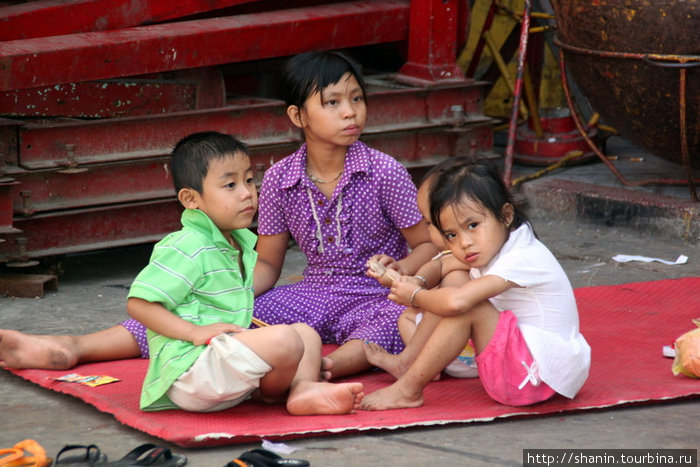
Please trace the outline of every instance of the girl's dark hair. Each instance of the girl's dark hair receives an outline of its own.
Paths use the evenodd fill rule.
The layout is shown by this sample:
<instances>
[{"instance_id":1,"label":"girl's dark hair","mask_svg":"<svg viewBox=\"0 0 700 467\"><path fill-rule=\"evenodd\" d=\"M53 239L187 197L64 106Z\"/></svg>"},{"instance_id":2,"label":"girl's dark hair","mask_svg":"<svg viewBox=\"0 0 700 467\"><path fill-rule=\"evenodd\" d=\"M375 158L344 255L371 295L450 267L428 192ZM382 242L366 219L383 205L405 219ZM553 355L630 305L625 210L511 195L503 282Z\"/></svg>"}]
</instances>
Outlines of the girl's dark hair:
<instances>
[{"instance_id":1,"label":"girl's dark hair","mask_svg":"<svg viewBox=\"0 0 700 467\"><path fill-rule=\"evenodd\" d=\"M466 156L453 156L442 160L437 164L431 167L421 178L418 185L419 187L425 183L433 181L442 173L450 170L456 167L472 164L473 160Z\"/></svg>"},{"instance_id":2,"label":"girl's dark hair","mask_svg":"<svg viewBox=\"0 0 700 467\"><path fill-rule=\"evenodd\" d=\"M321 91L329 85L337 83L347 73L353 75L359 83L364 97L366 97L364 79L359 65L349 57L338 51L325 51L323 52L307 52L294 56L288 61L282 77L282 96L287 106L297 106L301 108L307 99L317 91Z\"/></svg>"},{"instance_id":3,"label":"girl's dark hair","mask_svg":"<svg viewBox=\"0 0 700 467\"><path fill-rule=\"evenodd\" d=\"M211 160L238 155L249 156L249 151L244 144L232 136L216 132L199 132L185 137L177 143L171 154L171 170L176 193L185 188L191 188L202 194L203 181L207 174L209 166Z\"/></svg>"},{"instance_id":4,"label":"girl's dark hair","mask_svg":"<svg viewBox=\"0 0 700 467\"><path fill-rule=\"evenodd\" d=\"M511 194L505 185L497 169L492 165L478 164L456 161L456 163L446 165L443 170L438 172L430 191L430 211L431 221L440 232L444 233L439 217L441 212L446 206L459 204L468 199L480 204L493 213L498 220L505 224L504 205L508 203L512 205L514 210L514 216L512 221L507 227L509 231L513 231L528 221L527 217L516 205Z\"/></svg>"}]
</instances>

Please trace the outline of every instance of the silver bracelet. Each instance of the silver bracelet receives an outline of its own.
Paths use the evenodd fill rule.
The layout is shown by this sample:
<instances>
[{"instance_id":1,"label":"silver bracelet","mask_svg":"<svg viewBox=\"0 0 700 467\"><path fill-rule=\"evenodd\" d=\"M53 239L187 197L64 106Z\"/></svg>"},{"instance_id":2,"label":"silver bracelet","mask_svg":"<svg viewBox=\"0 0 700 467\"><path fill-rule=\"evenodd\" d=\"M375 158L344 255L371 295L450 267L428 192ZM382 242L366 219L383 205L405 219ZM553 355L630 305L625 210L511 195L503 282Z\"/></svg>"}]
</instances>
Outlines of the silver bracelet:
<instances>
[{"instance_id":1,"label":"silver bracelet","mask_svg":"<svg viewBox=\"0 0 700 467\"><path fill-rule=\"evenodd\" d=\"M414 302L415 295L421 290L425 290L425 288L423 287L417 287L413 292L410 299L411 306L414 308L419 308Z\"/></svg>"},{"instance_id":2,"label":"silver bracelet","mask_svg":"<svg viewBox=\"0 0 700 467\"><path fill-rule=\"evenodd\" d=\"M425 287L427 288L428 286L428 282L426 278L420 275L415 275L414 277L422 281Z\"/></svg>"}]
</instances>

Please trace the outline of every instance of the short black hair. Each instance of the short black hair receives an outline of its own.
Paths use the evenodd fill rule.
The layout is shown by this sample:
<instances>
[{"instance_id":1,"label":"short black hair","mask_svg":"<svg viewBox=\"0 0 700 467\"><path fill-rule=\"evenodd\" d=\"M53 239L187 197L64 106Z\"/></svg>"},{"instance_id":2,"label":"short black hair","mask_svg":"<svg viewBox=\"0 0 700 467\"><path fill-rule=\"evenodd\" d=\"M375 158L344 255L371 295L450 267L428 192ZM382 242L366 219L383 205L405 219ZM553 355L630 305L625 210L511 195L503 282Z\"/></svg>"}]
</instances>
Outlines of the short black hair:
<instances>
[{"instance_id":1,"label":"short black hair","mask_svg":"<svg viewBox=\"0 0 700 467\"><path fill-rule=\"evenodd\" d=\"M504 222L504 204L512 204L514 211L513 221L507 226L509 232L528 222L526 215L517 207L498 170L493 164L465 163L448 165L445 169L437 174L437 179L431 184L430 197L430 211L431 221L440 232L444 233L439 217L442 210L449 205L458 205L466 199L474 201L493 213L499 221Z\"/></svg>"},{"instance_id":2,"label":"short black hair","mask_svg":"<svg viewBox=\"0 0 700 467\"><path fill-rule=\"evenodd\" d=\"M301 108L307 99L317 91L321 91L329 85L337 83L347 72L355 77L359 84L364 97L366 97L364 78L359 64L343 53L336 51L324 51L322 52L308 52L297 55L288 60L282 78L282 96L287 106L296 106Z\"/></svg>"},{"instance_id":3,"label":"short black hair","mask_svg":"<svg viewBox=\"0 0 700 467\"><path fill-rule=\"evenodd\" d=\"M245 144L230 135L211 131L213 132L201 132L188 135L178 142L171 153L171 166L173 182L177 193L184 188L191 188L202 194L203 181L208 172L210 161L240 154L250 156L249 151Z\"/></svg>"}]
</instances>

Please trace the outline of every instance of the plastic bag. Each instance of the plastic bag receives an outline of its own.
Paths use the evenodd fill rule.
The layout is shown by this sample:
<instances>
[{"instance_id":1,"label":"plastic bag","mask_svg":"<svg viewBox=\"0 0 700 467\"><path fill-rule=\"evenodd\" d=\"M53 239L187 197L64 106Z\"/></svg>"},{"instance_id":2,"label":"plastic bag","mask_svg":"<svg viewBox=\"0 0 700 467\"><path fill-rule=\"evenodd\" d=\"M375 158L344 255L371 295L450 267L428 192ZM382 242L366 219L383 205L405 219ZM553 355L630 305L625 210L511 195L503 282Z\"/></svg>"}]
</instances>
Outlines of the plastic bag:
<instances>
[{"instance_id":1,"label":"plastic bag","mask_svg":"<svg viewBox=\"0 0 700 467\"><path fill-rule=\"evenodd\" d=\"M683 374L690 377L696 378L700 377L700 317L691 321L698 327L686 333L677 338L674 344L675 348L675 356L672 369L674 375Z\"/></svg>"}]
</instances>

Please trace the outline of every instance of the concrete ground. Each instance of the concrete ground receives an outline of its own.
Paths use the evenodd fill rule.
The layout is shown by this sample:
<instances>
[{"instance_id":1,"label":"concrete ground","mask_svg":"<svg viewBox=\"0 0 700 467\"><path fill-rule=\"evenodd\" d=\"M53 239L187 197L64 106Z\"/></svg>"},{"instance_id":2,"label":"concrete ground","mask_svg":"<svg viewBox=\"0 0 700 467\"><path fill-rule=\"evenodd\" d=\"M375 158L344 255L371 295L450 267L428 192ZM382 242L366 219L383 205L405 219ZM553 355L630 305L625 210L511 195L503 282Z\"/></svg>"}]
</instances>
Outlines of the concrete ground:
<instances>
[{"instance_id":1,"label":"concrete ground","mask_svg":"<svg viewBox=\"0 0 700 467\"><path fill-rule=\"evenodd\" d=\"M698 220L699 203L690 203L687 187L624 188L601 162L565 168L524 185L519 195L527 200L535 229L564 266L574 287L605 285L700 275ZM639 406L596 410L563 415L498 420L492 422L370 432L293 440L285 443L299 450L290 456L308 459L313 466L342 467L357 465L410 466L521 465L524 449L543 448L623 448L628 449L697 448L700 444L697 416L700 411L700 398ZM38 333L86 333L117 323L125 318L124 302L130 282L148 259L151 246L141 246L65 257L57 290L40 299L0 298L0 327ZM46 390L0 370L0 448L9 447L26 438L36 439L54 456L65 443L96 444L114 460L141 443L168 444L118 423L113 417L71 397ZM631 160L641 152L619 140L611 149L621 155L618 164L630 178L644 178L647 174L683 177L679 167L646 154L643 161ZM185 455L193 467L221 467L242 452L260 445L256 443L203 449L188 449L168 445L175 453ZM688 264L669 266L658 263L617 263L611 259L616 254L640 255L675 260L681 253L690 257ZM298 273L303 267L302 255L292 246L284 274ZM649 342L648 354L631 358L660 358L663 342ZM536 168L515 166L516 176L534 172ZM693 305L700 315L700 295Z\"/></svg>"}]
</instances>

